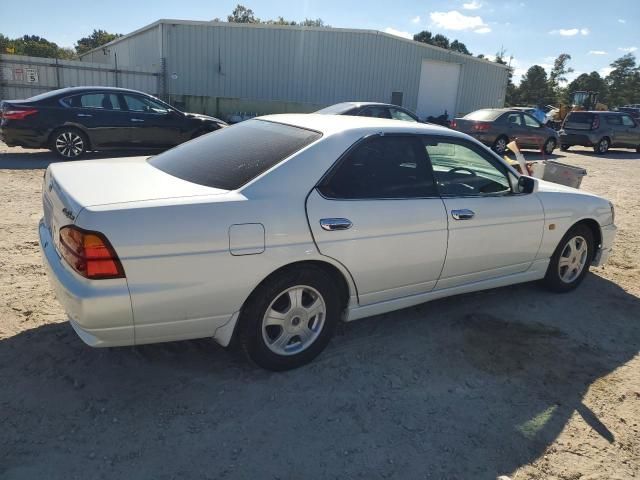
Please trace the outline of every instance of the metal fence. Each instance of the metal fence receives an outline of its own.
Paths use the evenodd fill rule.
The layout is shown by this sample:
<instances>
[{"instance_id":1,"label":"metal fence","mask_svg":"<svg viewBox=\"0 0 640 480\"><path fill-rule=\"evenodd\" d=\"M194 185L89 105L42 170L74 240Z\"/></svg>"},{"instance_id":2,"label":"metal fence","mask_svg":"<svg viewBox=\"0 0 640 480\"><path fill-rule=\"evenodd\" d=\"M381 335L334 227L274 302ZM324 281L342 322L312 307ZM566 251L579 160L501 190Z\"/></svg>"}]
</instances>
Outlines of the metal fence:
<instances>
[{"instance_id":1,"label":"metal fence","mask_svg":"<svg viewBox=\"0 0 640 480\"><path fill-rule=\"evenodd\" d=\"M109 65L77 61L15 55L0 54L0 100L21 99L26 98L55 89L74 86L111 86L135 89L154 95L162 95L162 75L160 71L141 67L131 67L119 68L115 65Z\"/></svg>"}]
</instances>

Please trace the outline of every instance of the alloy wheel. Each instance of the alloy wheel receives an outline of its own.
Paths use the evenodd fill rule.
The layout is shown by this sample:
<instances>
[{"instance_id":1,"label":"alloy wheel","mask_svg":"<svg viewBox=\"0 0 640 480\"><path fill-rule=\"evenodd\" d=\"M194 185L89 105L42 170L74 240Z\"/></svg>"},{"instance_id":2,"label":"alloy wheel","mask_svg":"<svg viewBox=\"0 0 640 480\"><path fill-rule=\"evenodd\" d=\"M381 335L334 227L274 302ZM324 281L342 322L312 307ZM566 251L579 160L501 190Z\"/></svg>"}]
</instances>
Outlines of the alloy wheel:
<instances>
[{"instance_id":1,"label":"alloy wheel","mask_svg":"<svg viewBox=\"0 0 640 480\"><path fill-rule=\"evenodd\" d=\"M556 141L553 139L548 139L544 146L544 149L545 153L549 155L552 154L556 146Z\"/></svg>"},{"instance_id":2,"label":"alloy wheel","mask_svg":"<svg viewBox=\"0 0 640 480\"><path fill-rule=\"evenodd\" d=\"M57 136L55 142L55 147L58 153L64 157L69 159L76 158L84 152L85 146L82 136L75 132L71 131L64 131Z\"/></svg>"},{"instance_id":3,"label":"alloy wheel","mask_svg":"<svg viewBox=\"0 0 640 480\"><path fill-rule=\"evenodd\" d=\"M560 279L565 283L571 283L577 279L585 268L588 256L588 244L584 237L580 236L575 236L568 240L563 249L558 262L558 271Z\"/></svg>"},{"instance_id":4,"label":"alloy wheel","mask_svg":"<svg viewBox=\"0 0 640 480\"><path fill-rule=\"evenodd\" d=\"M609 143L608 139L604 138L602 138L598 145L598 149L600 153L606 153L609 147Z\"/></svg>"},{"instance_id":5,"label":"alloy wheel","mask_svg":"<svg viewBox=\"0 0 640 480\"><path fill-rule=\"evenodd\" d=\"M297 354L309 348L316 340L322 331L325 321L327 309L326 304L321 294L315 289L309 286L299 285L287 289L276 296L267 309L262 320L262 333L265 344L274 353L285 356Z\"/></svg>"},{"instance_id":6,"label":"alloy wheel","mask_svg":"<svg viewBox=\"0 0 640 480\"><path fill-rule=\"evenodd\" d=\"M507 141L503 138L501 138L496 141L494 149L498 154L502 154L506 152L507 146Z\"/></svg>"}]
</instances>

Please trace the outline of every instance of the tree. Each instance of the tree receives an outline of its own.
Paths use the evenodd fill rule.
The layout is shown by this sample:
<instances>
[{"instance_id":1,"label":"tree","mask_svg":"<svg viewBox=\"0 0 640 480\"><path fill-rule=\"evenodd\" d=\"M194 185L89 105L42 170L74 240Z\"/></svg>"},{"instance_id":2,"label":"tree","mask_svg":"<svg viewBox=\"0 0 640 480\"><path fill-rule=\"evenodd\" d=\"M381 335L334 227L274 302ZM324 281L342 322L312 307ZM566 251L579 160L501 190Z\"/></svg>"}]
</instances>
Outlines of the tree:
<instances>
[{"instance_id":1,"label":"tree","mask_svg":"<svg viewBox=\"0 0 640 480\"><path fill-rule=\"evenodd\" d=\"M0 34L0 53L5 53L50 58L59 58L66 59L74 57L74 53L71 49L59 47L57 44L46 39L35 35L25 35L16 39L12 39Z\"/></svg>"},{"instance_id":2,"label":"tree","mask_svg":"<svg viewBox=\"0 0 640 480\"><path fill-rule=\"evenodd\" d=\"M630 103L640 102L640 69L636 64L636 59L634 55L630 53L619 58L610 64L613 69L606 78L606 82L608 89L608 100L610 105L621 106Z\"/></svg>"},{"instance_id":3,"label":"tree","mask_svg":"<svg viewBox=\"0 0 640 480\"><path fill-rule=\"evenodd\" d=\"M566 83L567 81L566 74L571 73L575 70L566 64L571 60L571 55L565 53L561 53L554 61L554 65L549 75L549 81L553 89L554 88L558 88L561 83Z\"/></svg>"},{"instance_id":4,"label":"tree","mask_svg":"<svg viewBox=\"0 0 640 480\"><path fill-rule=\"evenodd\" d=\"M550 86L547 74L544 68L538 65L534 65L527 70L521 81L518 91L519 100L524 103L528 104L549 103L553 102L554 94Z\"/></svg>"},{"instance_id":5,"label":"tree","mask_svg":"<svg viewBox=\"0 0 640 480\"><path fill-rule=\"evenodd\" d=\"M513 57L509 58L509 63L505 60L506 54L506 50L502 47L497 53L496 51L494 62L499 64L508 66L507 84L506 88L505 101L506 106L513 106L517 105L520 101L518 88L513 84L513 69L510 64L512 58Z\"/></svg>"},{"instance_id":6,"label":"tree","mask_svg":"<svg viewBox=\"0 0 640 480\"><path fill-rule=\"evenodd\" d=\"M237 4L231 15L227 16L227 21L231 23L261 23L260 19L255 16L253 10L247 8L240 4Z\"/></svg>"},{"instance_id":7,"label":"tree","mask_svg":"<svg viewBox=\"0 0 640 480\"><path fill-rule=\"evenodd\" d=\"M88 36L80 38L76 43L75 48L77 54L80 55L93 49L104 45L122 36L121 34L113 34L100 29L94 29L92 33Z\"/></svg>"},{"instance_id":8,"label":"tree","mask_svg":"<svg viewBox=\"0 0 640 480\"><path fill-rule=\"evenodd\" d=\"M600 75L598 72L594 71L588 74L584 73L580 75L569 84L565 90L563 97L563 103L570 106L572 102L571 94L576 91L591 91L599 93L599 102L608 103L607 92L607 86L604 79Z\"/></svg>"},{"instance_id":9,"label":"tree","mask_svg":"<svg viewBox=\"0 0 640 480\"><path fill-rule=\"evenodd\" d=\"M465 44L456 40L450 42L448 38L441 34L437 34L434 36L431 32L424 30L414 35L412 40L432 45L460 53L471 55L471 52L467 48Z\"/></svg>"},{"instance_id":10,"label":"tree","mask_svg":"<svg viewBox=\"0 0 640 480\"><path fill-rule=\"evenodd\" d=\"M449 39L445 36L441 34L436 34L433 38L433 45L446 49L450 49L450 44Z\"/></svg>"},{"instance_id":11,"label":"tree","mask_svg":"<svg viewBox=\"0 0 640 480\"><path fill-rule=\"evenodd\" d=\"M305 18L305 20L301 22L300 23L301 26L310 27L329 27L330 29L330 25L326 25L323 20L319 18L315 19L311 19Z\"/></svg>"},{"instance_id":12,"label":"tree","mask_svg":"<svg viewBox=\"0 0 640 480\"><path fill-rule=\"evenodd\" d=\"M450 44L450 49L459 53L462 53L468 55L472 55L470 51L469 51L464 43L460 42L456 39Z\"/></svg>"},{"instance_id":13,"label":"tree","mask_svg":"<svg viewBox=\"0 0 640 480\"><path fill-rule=\"evenodd\" d=\"M429 31L425 30L418 33L413 36L413 40L419 42L428 44L432 44L432 33Z\"/></svg>"},{"instance_id":14,"label":"tree","mask_svg":"<svg viewBox=\"0 0 640 480\"><path fill-rule=\"evenodd\" d=\"M268 24L281 25L285 25L294 26L298 24L294 21L284 19L281 15L277 19L273 20L268 20L262 23Z\"/></svg>"}]
</instances>

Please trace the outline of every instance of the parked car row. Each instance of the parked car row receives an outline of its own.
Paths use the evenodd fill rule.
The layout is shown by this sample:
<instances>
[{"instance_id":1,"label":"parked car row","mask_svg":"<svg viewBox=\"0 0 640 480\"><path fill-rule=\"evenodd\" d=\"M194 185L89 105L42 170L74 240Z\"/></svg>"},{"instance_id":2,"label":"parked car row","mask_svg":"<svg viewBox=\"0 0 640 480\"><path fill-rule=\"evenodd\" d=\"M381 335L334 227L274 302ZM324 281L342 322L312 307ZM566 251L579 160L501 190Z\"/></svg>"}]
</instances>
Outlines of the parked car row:
<instances>
[{"instance_id":1,"label":"parked car row","mask_svg":"<svg viewBox=\"0 0 640 480\"><path fill-rule=\"evenodd\" d=\"M182 112L162 101L144 93L126 89L102 87L74 87L52 91L23 100L4 101L0 103L0 139L9 146L21 146L27 148L49 148L62 158L67 160L78 159L91 150L136 149L166 149L201 135L226 126L225 122L210 116Z\"/></svg>"}]
</instances>

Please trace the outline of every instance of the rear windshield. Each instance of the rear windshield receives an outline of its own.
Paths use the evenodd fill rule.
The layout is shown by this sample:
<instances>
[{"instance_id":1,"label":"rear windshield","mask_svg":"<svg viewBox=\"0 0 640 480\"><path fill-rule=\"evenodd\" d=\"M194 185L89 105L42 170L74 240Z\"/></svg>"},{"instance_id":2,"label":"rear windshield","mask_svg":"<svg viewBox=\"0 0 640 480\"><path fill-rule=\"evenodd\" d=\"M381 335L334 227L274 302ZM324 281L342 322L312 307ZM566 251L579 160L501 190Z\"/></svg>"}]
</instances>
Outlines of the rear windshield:
<instances>
[{"instance_id":1,"label":"rear windshield","mask_svg":"<svg viewBox=\"0 0 640 480\"><path fill-rule=\"evenodd\" d=\"M321 137L320 133L297 127L261 120L249 120L230 127L223 128L217 131L183 144L156 156L148 161L151 165L171 175L187 181L205 186L229 190L237 189L283 160Z\"/></svg>"},{"instance_id":2,"label":"rear windshield","mask_svg":"<svg viewBox=\"0 0 640 480\"><path fill-rule=\"evenodd\" d=\"M570 112L566 120L566 121L572 123L588 124L590 125L593 121L593 114L585 112Z\"/></svg>"},{"instance_id":3,"label":"rear windshield","mask_svg":"<svg viewBox=\"0 0 640 480\"><path fill-rule=\"evenodd\" d=\"M494 120L505 111L500 111L488 109L481 109L483 110L478 110L470 113L462 118L469 120L484 121L490 121Z\"/></svg>"},{"instance_id":4,"label":"rear windshield","mask_svg":"<svg viewBox=\"0 0 640 480\"><path fill-rule=\"evenodd\" d=\"M340 103L333 105L329 106L315 112L321 114L341 114L353 108L354 106L348 103Z\"/></svg>"}]
</instances>

